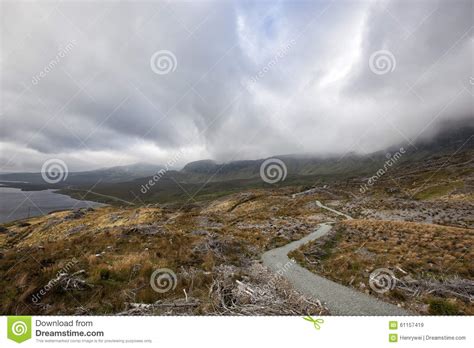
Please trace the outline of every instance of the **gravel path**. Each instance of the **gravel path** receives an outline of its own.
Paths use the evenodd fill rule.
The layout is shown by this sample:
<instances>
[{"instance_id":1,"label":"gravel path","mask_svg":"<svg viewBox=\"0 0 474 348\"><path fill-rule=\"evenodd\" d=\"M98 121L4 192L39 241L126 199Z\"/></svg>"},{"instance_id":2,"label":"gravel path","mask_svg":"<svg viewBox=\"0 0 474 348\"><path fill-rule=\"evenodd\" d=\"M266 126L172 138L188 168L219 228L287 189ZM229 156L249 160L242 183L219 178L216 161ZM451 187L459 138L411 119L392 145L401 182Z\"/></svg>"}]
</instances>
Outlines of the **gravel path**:
<instances>
[{"instance_id":1,"label":"gravel path","mask_svg":"<svg viewBox=\"0 0 474 348\"><path fill-rule=\"evenodd\" d=\"M352 220L352 217L346 214L333 209L328 207L324 205L319 201L316 201L316 204L317 206L327 210L341 216L344 216L346 219L351 220Z\"/></svg>"},{"instance_id":2,"label":"gravel path","mask_svg":"<svg viewBox=\"0 0 474 348\"><path fill-rule=\"evenodd\" d=\"M317 275L302 267L294 263L289 270L282 274L296 289L307 295L320 300L327 306L332 315L411 315L408 311L386 302L380 300L337 283ZM262 255L263 264L273 271L281 271L282 265L286 265L290 260L287 255L292 251L311 241L321 237L326 234L331 230L332 226L325 224L321 224L318 230L299 240L290 243L282 247L271 250ZM340 213L331 209L320 205L323 207L337 213Z\"/></svg>"}]
</instances>

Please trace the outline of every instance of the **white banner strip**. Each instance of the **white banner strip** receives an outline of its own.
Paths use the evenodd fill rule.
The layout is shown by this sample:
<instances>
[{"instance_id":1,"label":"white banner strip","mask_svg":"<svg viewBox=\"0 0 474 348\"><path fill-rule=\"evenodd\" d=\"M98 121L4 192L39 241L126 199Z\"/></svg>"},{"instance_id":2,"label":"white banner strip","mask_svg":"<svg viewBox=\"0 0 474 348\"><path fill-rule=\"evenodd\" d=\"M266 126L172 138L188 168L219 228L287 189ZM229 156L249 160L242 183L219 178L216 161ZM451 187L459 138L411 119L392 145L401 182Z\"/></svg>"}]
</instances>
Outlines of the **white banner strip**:
<instances>
[{"instance_id":1,"label":"white banner strip","mask_svg":"<svg viewBox=\"0 0 474 348\"><path fill-rule=\"evenodd\" d=\"M94 347L115 346L129 344L158 347L193 347L220 348L227 347L315 347L320 347L322 343L332 347L398 347L402 346L431 347L474 347L472 330L474 322L473 317L424 317L420 316L382 317L337 317L333 316L321 317L225 317L172 317L60 316L11 317L3 316L0 320L0 347L18 347L18 342L24 347L36 346L45 347L83 346Z\"/></svg>"}]
</instances>

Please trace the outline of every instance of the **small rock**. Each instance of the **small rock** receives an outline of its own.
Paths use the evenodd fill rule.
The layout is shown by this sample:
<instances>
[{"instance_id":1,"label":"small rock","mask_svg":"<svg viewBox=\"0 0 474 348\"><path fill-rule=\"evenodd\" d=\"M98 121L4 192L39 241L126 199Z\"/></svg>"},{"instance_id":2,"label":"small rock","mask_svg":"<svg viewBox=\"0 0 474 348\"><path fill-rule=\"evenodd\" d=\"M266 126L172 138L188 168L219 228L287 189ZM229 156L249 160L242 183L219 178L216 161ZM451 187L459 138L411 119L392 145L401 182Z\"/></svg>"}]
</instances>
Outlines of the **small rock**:
<instances>
[{"instance_id":1,"label":"small rock","mask_svg":"<svg viewBox=\"0 0 474 348\"><path fill-rule=\"evenodd\" d=\"M65 220L69 220L78 219L84 216L85 214L86 213L82 210L78 210L70 213L69 215L65 217Z\"/></svg>"}]
</instances>

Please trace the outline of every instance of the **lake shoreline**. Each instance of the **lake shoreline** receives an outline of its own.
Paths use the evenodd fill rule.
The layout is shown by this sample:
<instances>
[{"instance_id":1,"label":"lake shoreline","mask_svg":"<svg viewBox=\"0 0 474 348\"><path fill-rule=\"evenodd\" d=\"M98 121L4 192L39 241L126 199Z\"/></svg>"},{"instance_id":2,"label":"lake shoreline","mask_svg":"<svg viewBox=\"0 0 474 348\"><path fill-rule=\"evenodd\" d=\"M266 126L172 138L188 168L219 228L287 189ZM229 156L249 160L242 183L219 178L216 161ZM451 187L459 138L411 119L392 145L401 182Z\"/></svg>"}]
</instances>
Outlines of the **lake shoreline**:
<instances>
[{"instance_id":1,"label":"lake shoreline","mask_svg":"<svg viewBox=\"0 0 474 348\"><path fill-rule=\"evenodd\" d=\"M30 218L48 215L51 213L61 211L76 210L84 208L96 208L108 205L103 203L89 200L77 199L61 192L59 189L26 190L16 187L5 186L2 181L0 188L0 224L6 224L17 223Z\"/></svg>"}]
</instances>

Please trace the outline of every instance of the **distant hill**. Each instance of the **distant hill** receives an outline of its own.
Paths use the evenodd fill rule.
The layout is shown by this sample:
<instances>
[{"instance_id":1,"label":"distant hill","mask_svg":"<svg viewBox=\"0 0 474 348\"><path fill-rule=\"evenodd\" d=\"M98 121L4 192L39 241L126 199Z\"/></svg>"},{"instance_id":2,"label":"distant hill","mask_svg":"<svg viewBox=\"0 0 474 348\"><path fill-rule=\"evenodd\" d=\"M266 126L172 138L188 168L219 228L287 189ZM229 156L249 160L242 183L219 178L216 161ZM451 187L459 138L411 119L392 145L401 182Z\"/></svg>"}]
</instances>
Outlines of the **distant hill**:
<instances>
[{"instance_id":1,"label":"distant hill","mask_svg":"<svg viewBox=\"0 0 474 348\"><path fill-rule=\"evenodd\" d=\"M39 173L0 174L0 181L24 181L30 184L11 183L7 185L27 189L35 189L56 188L69 189L68 194L74 194L71 189L87 190L92 188L96 193L118 197L129 201L139 196L145 202L168 201L179 200L187 196L186 192L198 192L202 195L212 196L237 191L245 187L267 187L271 186L260 178L260 169L265 159L232 161L227 163L218 163L212 160L204 160L187 163L180 171L169 170L163 173L164 166L141 163L83 172L69 173L67 180L57 185L46 185ZM287 176L285 180L277 185L311 185L318 181L351 180L355 178L371 176L395 153L403 147L406 151L397 161L397 165L406 168L419 166L426 159L443 156L449 156L457 151L467 152L474 149L474 119L446 123L433 137L418 140L415 144L400 144L381 151L365 155L351 153L330 157L318 157L310 155L283 155L271 157L283 160ZM92 196L88 199L98 198Z\"/></svg>"},{"instance_id":2,"label":"distant hill","mask_svg":"<svg viewBox=\"0 0 474 348\"><path fill-rule=\"evenodd\" d=\"M439 126L434 136L427 138L422 138L415 144L420 152L424 151L428 153L443 152L450 152L458 150L462 147L468 149L474 148L474 144L471 139L474 135L474 115L468 119L453 121L446 121Z\"/></svg>"},{"instance_id":3,"label":"distant hill","mask_svg":"<svg viewBox=\"0 0 474 348\"><path fill-rule=\"evenodd\" d=\"M326 158L286 155L270 157L279 159L284 162L288 176L303 175L318 175L341 174L351 172L355 175L367 172L373 167L373 160L366 156L351 155L338 158ZM186 182L193 182L195 183L209 181L216 182L233 180L254 179L260 177L260 168L266 159L259 159L257 160L235 161L221 164L211 161L202 161L192 162L185 166L181 172L185 177Z\"/></svg>"},{"instance_id":4,"label":"distant hill","mask_svg":"<svg viewBox=\"0 0 474 348\"><path fill-rule=\"evenodd\" d=\"M288 176L325 176L329 175L344 176L357 176L374 173L387 159L388 154L395 154L402 146L406 152L399 160L403 161L418 160L424 157L432 155L442 155L452 153L458 150L465 150L474 149L474 142L472 138L474 134L474 117L462 120L450 121L441 125L433 137L419 139L413 144L406 143L393 146L384 150L365 155L350 153L332 157L320 157L309 155L279 155L271 157L281 159L285 164ZM209 181L213 182L259 178L261 165L266 159L235 161L220 164L211 160L205 160L188 163L180 172L185 176L179 179L195 183Z\"/></svg>"},{"instance_id":5,"label":"distant hill","mask_svg":"<svg viewBox=\"0 0 474 348\"><path fill-rule=\"evenodd\" d=\"M81 185L94 184L98 182L107 183L113 183L129 181L138 178L152 176L160 170L164 168L163 166L144 163L135 163L137 164L126 165L81 172L69 172L66 180L56 185L49 185L53 187L60 187L74 185ZM9 173L0 175L0 182L5 181L26 182L32 185L46 185L41 173Z\"/></svg>"},{"instance_id":6,"label":"distant hill","mask_svg":"<svg viewBox=\"0 0 474 348\"><path fill-rule=\"evenodd\" d=\"M126 165L100 169L93 171L78 173L77 177L84 177L88 175L93 175L102 176L106 182L119 182L136 178L142 177L151 176L155 174L166 167L147 163L135 163L137 164Z\"/></svg>"}]
</instances>

